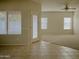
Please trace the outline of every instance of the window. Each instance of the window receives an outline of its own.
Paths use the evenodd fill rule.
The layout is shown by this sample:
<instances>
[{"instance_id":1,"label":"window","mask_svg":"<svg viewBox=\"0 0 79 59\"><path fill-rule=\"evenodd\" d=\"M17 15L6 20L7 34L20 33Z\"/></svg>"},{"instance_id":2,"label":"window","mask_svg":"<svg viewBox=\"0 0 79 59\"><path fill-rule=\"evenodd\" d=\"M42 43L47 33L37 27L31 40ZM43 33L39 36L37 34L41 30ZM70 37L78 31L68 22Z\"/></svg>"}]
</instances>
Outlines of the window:
<instances>
[{"instance_id":1,"label":"window","mask_svg":"<svg viewBox=\"0 0 79 59\"><path fill-rule=\"evenodd\" d=\"M47 29L47 25L48 21L46 17L43 17L41 20L41 29Z\"/></svg>"},{"instance_id":2,"label":"window","mask_svg":"<svg viewBox=\"0 0 79 59\"><path fill-rule=\"evenodd\" d=\"M7 34L7 28L6 23L7 25L7 13L3 11L1 11L0 14L0 34Z\"/></svg>"},{"instance_id":3,"label":"window","mask_svg":"<svg viewBox=\"0 0 79 59\"><path fill-rule=\"evenodd\" d=\"M21 34L21 13L19 12L9 12L8 15L8 34Z\"/></svg>"},{"instance_id":4,"label":"window","mask_svg":"<svg viewBox=\"0 0 79 59\"><path fill-rule=\"evenodd\" d=\"M38 34L38 20L36 15L33 15L33 32L32 36L33 34L33 39L36 38L37 38Z\"/></svg>"},{"instance_id":5,"label":"window","mask_svg":"<svg viewBox=\"0 0 79 59\"><path fill-rule=\"evenodd\" d=\"M0 34L21 34L21 13L19 12L14 12L16 11L12 12L8 12L10 13L4 12L1 11L0 14ZM8 16L8 17L7 18L7 16Z\"/></svg>"},{"instance_id":6,"label":"window","mask_svg":"<svg viewBox=\"0 0 79 59\"><path fill-rule=\"evenodd\" d=\"M65 17L64 20L64 29L71 29L72 27L72 21L70 17Z\"/></svg>"}]
</instances>

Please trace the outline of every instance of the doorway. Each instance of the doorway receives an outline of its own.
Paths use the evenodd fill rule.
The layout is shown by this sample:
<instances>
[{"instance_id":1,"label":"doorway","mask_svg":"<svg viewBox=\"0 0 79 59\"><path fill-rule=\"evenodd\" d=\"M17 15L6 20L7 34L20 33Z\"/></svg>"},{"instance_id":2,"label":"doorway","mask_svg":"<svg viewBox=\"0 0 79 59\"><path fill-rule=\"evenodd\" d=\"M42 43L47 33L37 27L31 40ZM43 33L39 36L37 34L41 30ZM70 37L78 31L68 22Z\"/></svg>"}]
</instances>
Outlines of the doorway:
<instances>
[{"instance_id":1,"label":"doorway","mask_svg":"<svg viewBox=\"0 0 79 59\"><path fill-rule=\"evenodd\" d=\"M33 17L32 20L33 18L32 23L32 42L34 42L38 40L38 16L36 15L31 16Z\"/></svg>"}]
</instances>

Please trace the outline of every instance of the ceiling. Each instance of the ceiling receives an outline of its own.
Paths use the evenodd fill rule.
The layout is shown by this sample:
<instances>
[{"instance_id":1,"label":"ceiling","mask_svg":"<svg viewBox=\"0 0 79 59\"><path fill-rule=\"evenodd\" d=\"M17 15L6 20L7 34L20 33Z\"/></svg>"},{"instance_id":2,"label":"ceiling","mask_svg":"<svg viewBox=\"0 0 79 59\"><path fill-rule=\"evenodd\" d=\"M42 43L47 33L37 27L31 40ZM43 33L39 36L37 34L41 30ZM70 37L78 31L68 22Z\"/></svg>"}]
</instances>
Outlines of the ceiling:
<instances>
[{"instance_id":1,"label":"ceiling","mask_svg":"<svg viewBox=\"0 0 79 59\"><path fill-rule=\"evenodd\" d=\"M42 0L31 0L38 3L41 3Z\"/></svg>"},{"instance_id":2,"label":"ceiling","mask_svg":"<svg viewBox=\"0 0 79 59\"><path fill-rule=\"evenodd\" d=\"M42 11L61 11L61 8L62 10L65 6L65 3L66 1L69 2L71 1L70 6L71 7L77 8L78 9L79 4L79 0L71 0L73 1L69 0L43 0L41 1L42 7Z\"/></svg>"}]
</instances>

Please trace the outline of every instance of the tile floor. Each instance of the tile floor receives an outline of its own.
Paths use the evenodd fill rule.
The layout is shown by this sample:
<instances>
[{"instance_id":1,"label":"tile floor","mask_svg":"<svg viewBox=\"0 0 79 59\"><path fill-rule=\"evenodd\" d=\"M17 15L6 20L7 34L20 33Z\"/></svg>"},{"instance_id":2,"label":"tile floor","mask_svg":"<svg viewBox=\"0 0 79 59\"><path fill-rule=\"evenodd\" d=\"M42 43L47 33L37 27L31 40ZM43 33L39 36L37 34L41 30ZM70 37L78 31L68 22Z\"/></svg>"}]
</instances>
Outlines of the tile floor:
<instances>
[{"instance_id":1,"label":"tile floor","mask_svg":"<svg viewBox=\"0 0 79 59\"><path fill-rule=\"evenodd\" d=\"M62 46L56 45L43 41L41 42L40 42L33 44L31 52L31 59L79 59L79 50L77 50L70 48Z\"/></svg>"},{"instance_id":2,"label":"tile floor","mask_svg":"<svg viewBox=\"0 0 79 59\"><path fill-rule=\"evenodd\" d=\"M17 47L10 47L12 46L6 47L8 46L4 47L0 47L0 59L79 59L79 50L74 49L66 47L53 44L43 41L41 42L37 42L32 44L30 52L31 53L27 52L26 53L26 48L28 48L23 46ZM10 54L10 57L5 58L7 57L1 57L1 55L8 55L9 56ZM27 53L28 53L28 54L27 55Z\"/></svg>"}]
</instances>

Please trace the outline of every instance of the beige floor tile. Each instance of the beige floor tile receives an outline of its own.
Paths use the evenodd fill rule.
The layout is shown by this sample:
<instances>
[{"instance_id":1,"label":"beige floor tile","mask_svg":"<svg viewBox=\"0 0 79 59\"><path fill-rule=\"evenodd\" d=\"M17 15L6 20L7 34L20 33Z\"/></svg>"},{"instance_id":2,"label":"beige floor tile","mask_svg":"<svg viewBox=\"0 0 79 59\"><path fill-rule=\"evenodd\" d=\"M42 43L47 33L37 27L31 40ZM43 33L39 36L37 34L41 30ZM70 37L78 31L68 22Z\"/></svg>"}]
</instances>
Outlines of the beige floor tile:
<instances>
[{"instance_id":1,"label":"beige floor tile","mask_svg":"<svg viewBox=\"0 0 79 59\"><path fill-rule=\"evenodd\" d=\"M23 46L19 47L1 47L0 50L0 55L10 55L10 57L6 58L4 58L0 57L0 59L79 59L79 50L77 50L70 48L66 47L53 44L43 41L41 42L37 42L33 44L32 44L30 52L26 52L26 47ZM27 53L28 53L28 54L27 55Z\"/></svg>"}]
</instances>

